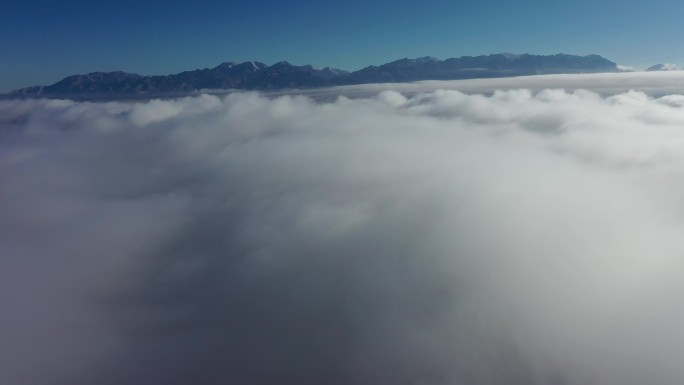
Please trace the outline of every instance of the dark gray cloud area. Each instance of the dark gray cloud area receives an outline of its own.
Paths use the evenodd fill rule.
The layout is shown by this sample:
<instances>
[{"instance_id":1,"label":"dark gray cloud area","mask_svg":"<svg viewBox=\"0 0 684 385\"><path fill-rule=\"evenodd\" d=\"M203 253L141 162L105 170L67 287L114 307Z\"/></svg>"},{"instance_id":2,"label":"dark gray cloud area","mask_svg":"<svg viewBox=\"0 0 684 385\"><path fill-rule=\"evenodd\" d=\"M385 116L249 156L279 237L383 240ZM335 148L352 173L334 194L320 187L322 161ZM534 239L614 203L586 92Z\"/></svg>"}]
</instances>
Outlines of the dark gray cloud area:
<instances>
[{"instance_id":1,"label":"dark gray cloud area","mask_svg":"<svg viewBox=\"0 0 684 385\"><path fill-rule=\"evenodd\" d=\"M572 385L679 384L683 381L684 267L684 95L653 97L635 91L605 97L586 91L515 91L484 96L433 90L408 97L390 90L369 98L315 102L305 97L264 98L254 93L195 97L170 101L90 103L38 100L0 101L0 383L16 385L355 384Z\"/></svg>"}]
</instances>

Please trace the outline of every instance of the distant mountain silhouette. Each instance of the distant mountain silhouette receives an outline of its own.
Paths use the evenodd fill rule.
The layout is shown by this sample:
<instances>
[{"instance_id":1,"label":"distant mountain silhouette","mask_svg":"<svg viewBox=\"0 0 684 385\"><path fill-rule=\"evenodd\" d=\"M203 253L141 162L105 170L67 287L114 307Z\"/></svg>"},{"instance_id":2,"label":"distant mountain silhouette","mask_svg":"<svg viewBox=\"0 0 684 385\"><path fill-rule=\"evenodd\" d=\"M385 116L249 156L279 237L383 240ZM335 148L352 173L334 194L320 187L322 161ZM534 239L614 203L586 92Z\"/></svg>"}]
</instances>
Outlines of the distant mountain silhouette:
<instances>
[{"instance_id":1,"label":"distant mountain silhouette","mask_svg":"<svg viewBox=\"0 0 684 385\"><path fill-rule=\"evenodd\" d=\"M123 72L100 72L70 76L52 85L29 87L13 91L2 97L9 98L43 97L52 98L107 99L134 97L150 97L162 95L180 95L201 90L237 89L244 90L271 90L308 88L369 83L404 82L423 80L447 80L503 77L544 74L619 72L617 64L597 55L580 56L564 54L549 55L513 54L503 53L473 57L467 56L442 60L432 57L398 60L378 66L370 66L351 73L330 67L320 68L309 65L297 66L284 61L271 65L252 61L241 63L227 62L215 67L182 72L177 74L162 76L145 76Z\"/></svg>"},{"instance_id":2,"label":"distant mountain silhouette","mask_svg":"<svg viewBox=\"0 0 684 385\"><path fill-rule=\"evenodd\" d=\"M680 70L682 69L673 64L668 63L666 64L657 64L650 67L645 70L649 72L656 71L673 71Z\"/></svg>"},{"instance_id":3,"label":"distant mountain silhouette","mask_svg":"<svg viewBox=\"0 0 684 385\"><path fill-rule=\"evenodd\" d=\"M400 82L422 80L442 80L501 77L543 74L606 72L619 72L617 64L597 55L581 56L561 54L547 56L535 55L494 54L485 56L452 58L441 61L431 57L427 57L416 59L402 59L379 66L370 66L351 74L348 78L350 84L363 83L390 82Z\"/></svg>"}]
</instances>

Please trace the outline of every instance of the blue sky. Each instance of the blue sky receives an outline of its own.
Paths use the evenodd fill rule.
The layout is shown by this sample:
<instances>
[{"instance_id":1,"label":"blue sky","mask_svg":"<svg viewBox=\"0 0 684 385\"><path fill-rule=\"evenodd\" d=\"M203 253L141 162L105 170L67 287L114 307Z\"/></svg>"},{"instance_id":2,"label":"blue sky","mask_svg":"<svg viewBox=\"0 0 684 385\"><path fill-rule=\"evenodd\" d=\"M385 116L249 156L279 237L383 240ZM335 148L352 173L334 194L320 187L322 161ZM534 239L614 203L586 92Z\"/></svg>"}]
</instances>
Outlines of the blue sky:
<instances>
[{"instance_id":1,"label":"blue sky","mask_svg":"<svg viewBox=\"0 0 684 385\"><path fill-rule=\"evenodd\" d=\"M682 47L684 2L671 0L653 3L614 1L554 1L522 0L517 2L497 0L465 2L436 0L410 1L399 0L361 1L205 1L201 2L179 1L56 1L4 0L0 6L0 92L36 84L50 84L74 73L120 70L145 74L164 74L215 66L225 61L257 60L269 64L285 59L295 64L310 64L355 70L371 64L380 64L403 57L434 56L442 58L503 52L544 54L560 53L585 54L596 53L621 64L642 68L656 63L669 62L684 64L684 51Z\"/></svg>"}]
</instances>

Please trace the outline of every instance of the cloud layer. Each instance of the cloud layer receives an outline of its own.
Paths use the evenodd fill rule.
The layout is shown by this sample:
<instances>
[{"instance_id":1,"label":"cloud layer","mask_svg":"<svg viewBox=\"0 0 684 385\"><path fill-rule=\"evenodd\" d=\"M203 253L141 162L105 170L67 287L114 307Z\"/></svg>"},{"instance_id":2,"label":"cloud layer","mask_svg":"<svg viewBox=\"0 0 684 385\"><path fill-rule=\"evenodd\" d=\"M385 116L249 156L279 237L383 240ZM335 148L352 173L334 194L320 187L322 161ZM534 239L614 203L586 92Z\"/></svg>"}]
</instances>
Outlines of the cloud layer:
<instances>
[{"instance_id":1,"label":"cloud layer","mask_svg":"<svg viewBox=\"0 0 684 385\"><path fill-rule=\"evenodd\" d=\"M636 91L607 96L583 90L499 91L487 96L440 90L406 95L386 90L370 98L315 102L303 96L268 98L249 93L136 103L85 103L40 100L0 101L0 378L7 384L371 384L677 384L684 376L680 361L684 352L683 239L684 223L684 95L653 97Z\"/></svg>"},{"instance_id":2,"label":"cloud layer","mask_svg":"<svg viewBox=\"0 0 684 385\"><path fill-rule=\"evenodd\" d=\"M432 80L407 83L377 84L371 84L344 86L322 89L313 89L296 91L301 94L308 95L316 99L328 100L341 94L350 97L371 97L388 89L398 91L405 95L410 96L439 89L448 90L456 90L469 94L491 94L496 91L503 91L523 89L539 92L547 89L584 90L591 90L605 97L632 91L638 91L657 97L675 94L684 94L684 71L656 71L654 72L596 73L582 74L558 74L499 78L458 80L446 81ZM292 94L292 90L273 92L274 95Z\"/></svg>"}]
</instances>

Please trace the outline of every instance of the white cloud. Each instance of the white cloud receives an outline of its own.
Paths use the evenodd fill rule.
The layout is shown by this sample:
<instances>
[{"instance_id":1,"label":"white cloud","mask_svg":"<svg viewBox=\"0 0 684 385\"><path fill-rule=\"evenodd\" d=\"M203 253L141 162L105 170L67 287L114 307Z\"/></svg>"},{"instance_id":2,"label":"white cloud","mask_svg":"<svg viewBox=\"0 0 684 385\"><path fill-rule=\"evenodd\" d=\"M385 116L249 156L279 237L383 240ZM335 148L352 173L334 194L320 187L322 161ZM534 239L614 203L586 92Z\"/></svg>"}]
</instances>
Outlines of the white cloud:
<instances>
[{"instance_id":1,"label":"white cloud","mask_svg":"<svg viewBox=\"0 0 684 385\"><path fill-rule=\"evenodd\" d=\"M445 81L431 80L408 83L369 84L344 86L325 89L315 89L296 91L301 94L308 95L316 99L327 100L340 94L350 97L371 97L388 89L396 90L408 96L423 92L429 92L436 89L455 90L470 94L477 93L490 94L498 90L508 90L527 89L537 92L547 89L584 90L591 90L604 96L608 96L633 90L645 93L654 96L661 96L675 94L684 94L684 72L674 71L657 71L653 72L628 72L584 74L561 74L482 79L472 79ZM293 91L277 91L268 94L276 96Z\"/></svg>"},{"instance_id":2,"label":"white cloud","mask_svg":"<svg viewBox=\"0 0 684 385\"><path fill-rule=\"evenodd\" d=\"M0 102L0 338L0 371L9 384L97 383L238 383L361 384L418 383L481 384L678 383L684 375L679 362L684 350L682 280L684 157L684 109L681 95L653 96L637 91L601 96L608 89L624 87L625 78L610 75L586 78L602 91L540 89L550 78L529 78L528 90L495 91L488 96L431 88L429 81L359 99L343 97L319 104L303 96L268 98L249 93L136 103L84 103L38 100ZM650 78L657 89L663 78L655 76Z\"/></svg>"},{"instance_id":3,"label":"white cloud","mask_svg":"<svg viewBox=\"0 0 684 385\"><path fill-rule=\"evenodd\" d=\"M636 68L632 66L618 64L617 66L618 70L626 72L629 72L636 71Z\"/></svg>"}]
</instances>

